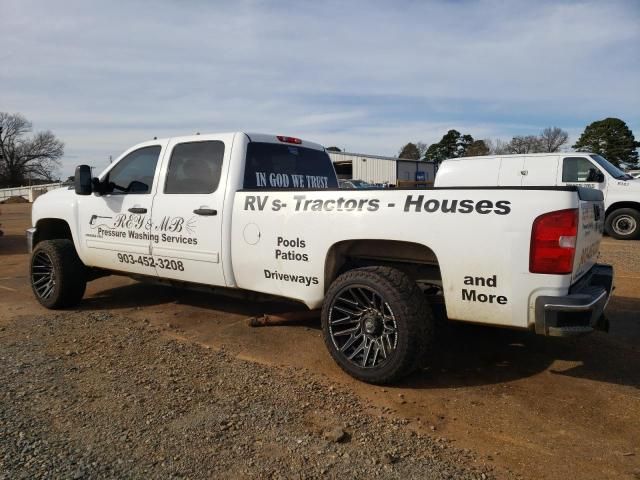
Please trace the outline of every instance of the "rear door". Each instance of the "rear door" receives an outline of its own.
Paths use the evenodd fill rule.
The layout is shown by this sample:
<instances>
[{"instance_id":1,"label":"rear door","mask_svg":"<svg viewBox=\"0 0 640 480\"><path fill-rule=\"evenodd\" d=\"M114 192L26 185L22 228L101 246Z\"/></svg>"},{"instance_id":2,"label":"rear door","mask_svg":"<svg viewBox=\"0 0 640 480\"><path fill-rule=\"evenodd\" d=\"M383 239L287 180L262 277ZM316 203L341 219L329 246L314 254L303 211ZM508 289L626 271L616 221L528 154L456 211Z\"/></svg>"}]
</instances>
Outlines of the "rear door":
<instances>
[{"instance_id":1,"label":"rear door","mask_svg":"<svg viewBox=\"0 0 640 480\"><path fill-rule=\"evenodd\" d=\"M211 285L226 286L221 254L222 242L222 222L227 175L233 134L203 135L186 139L174 139L169 144L162 165L157 193L154 198L152 211L153 235L151 247L157 274L161 277Z\"/></svg>"}]
</instances>

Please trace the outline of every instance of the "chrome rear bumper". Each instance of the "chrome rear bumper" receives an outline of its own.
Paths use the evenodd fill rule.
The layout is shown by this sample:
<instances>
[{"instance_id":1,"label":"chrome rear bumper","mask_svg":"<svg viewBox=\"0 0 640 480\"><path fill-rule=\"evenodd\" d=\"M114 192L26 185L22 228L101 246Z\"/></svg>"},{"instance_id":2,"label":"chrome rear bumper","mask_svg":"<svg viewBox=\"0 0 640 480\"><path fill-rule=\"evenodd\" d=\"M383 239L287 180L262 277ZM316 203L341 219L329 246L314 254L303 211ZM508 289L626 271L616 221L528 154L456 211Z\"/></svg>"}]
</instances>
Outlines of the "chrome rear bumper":
<instances>
[{"instance_id":1,"label":"chrome rear bumper","mask_svg":"<svg viewBox=\"0 0 640 480\"><path fill-rule=\"evenodd\" d=\"M596 264L586 275L570 288L568 295L562 296L541 296L536 299L535 310L535 330L538 334L554 336L572 336L590 333L599 328L604 328L606 324L604 313L613 289L613 269L611 265Z\"/></svg>"}]
</instances>

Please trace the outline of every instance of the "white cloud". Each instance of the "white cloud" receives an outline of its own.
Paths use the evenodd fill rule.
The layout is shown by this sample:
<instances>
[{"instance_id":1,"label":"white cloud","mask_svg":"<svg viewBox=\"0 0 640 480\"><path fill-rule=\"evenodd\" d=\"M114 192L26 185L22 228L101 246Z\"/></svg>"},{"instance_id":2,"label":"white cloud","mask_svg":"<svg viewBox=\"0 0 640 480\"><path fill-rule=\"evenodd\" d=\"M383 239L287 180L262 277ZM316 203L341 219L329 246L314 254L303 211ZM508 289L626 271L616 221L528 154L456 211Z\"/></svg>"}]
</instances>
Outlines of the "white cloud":
<instances>
[{"instance_id":1,"label":"white cloud","mask_svg":"<svg viewBox=\"0 0 640 480\"><path fill-rule=\"evenodd\" d=\"M66 174L79 157L88 162L103 162L133 143L157 136L209 131L248 130L300 135L318 141L373 153L393 154L409 140L436 141L451 127L479 137L533 133L550 124L579 132L588 122L608 116L621 116L640 138L640 58L638 54L640 9L637 2L504 2L496 0L447 2L257 2L62 2L5 0L0 25L0 61L0 110L23 112L38 128L51 129L67 143Z\"/></svg>"}]
</instances>

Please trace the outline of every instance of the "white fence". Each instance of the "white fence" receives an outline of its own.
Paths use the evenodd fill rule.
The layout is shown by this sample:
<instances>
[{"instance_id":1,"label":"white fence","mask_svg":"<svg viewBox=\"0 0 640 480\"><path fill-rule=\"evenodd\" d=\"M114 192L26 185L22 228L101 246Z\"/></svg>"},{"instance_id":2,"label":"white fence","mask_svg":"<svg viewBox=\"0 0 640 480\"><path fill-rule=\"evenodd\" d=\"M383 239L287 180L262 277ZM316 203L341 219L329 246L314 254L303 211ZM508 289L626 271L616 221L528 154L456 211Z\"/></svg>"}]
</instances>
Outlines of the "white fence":
<instances>
[{"instance_id":1,"label":"white fence","mask_svg":"<svg viewBox=\"0 0 640 480\"><path fill-rule=\"evenodd\" d=\"M31 202L32 202L40 195L49 191L63 186L62 181L57 183L46 184L40 185L26 186L0 189L0 202L8 198L15 196L20 196Z\"/></svg>"}]
</instances>

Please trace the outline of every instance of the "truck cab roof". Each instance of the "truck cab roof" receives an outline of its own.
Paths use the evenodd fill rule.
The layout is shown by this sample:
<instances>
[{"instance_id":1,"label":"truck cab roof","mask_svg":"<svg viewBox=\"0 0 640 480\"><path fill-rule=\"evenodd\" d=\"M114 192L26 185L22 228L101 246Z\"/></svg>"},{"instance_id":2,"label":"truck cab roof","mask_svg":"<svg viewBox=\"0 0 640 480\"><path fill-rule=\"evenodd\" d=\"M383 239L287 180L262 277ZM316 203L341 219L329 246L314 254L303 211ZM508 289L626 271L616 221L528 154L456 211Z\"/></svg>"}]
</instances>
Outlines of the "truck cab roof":
<instances>
[{"instance_id":1,"label":"truck cab roof","mask_svg":"<svg viewBox=\"0 0 640 480\"><path fill-rule=\"evenodd\" d=\"M138 146L142 145L151 144L155 142L165 142L170 140L176 142L186 142L201 141L206 138L225 135L244 135L248 137L251 142L282 144L290 144L317 150L325 150L324 146L317 143L308 141L295 137L283 135L279 135L251 132L245 132L238 131L234 132L221 132L196 134L183 136L159 138L138 144Z\"/></svg>"}]
</instances>

